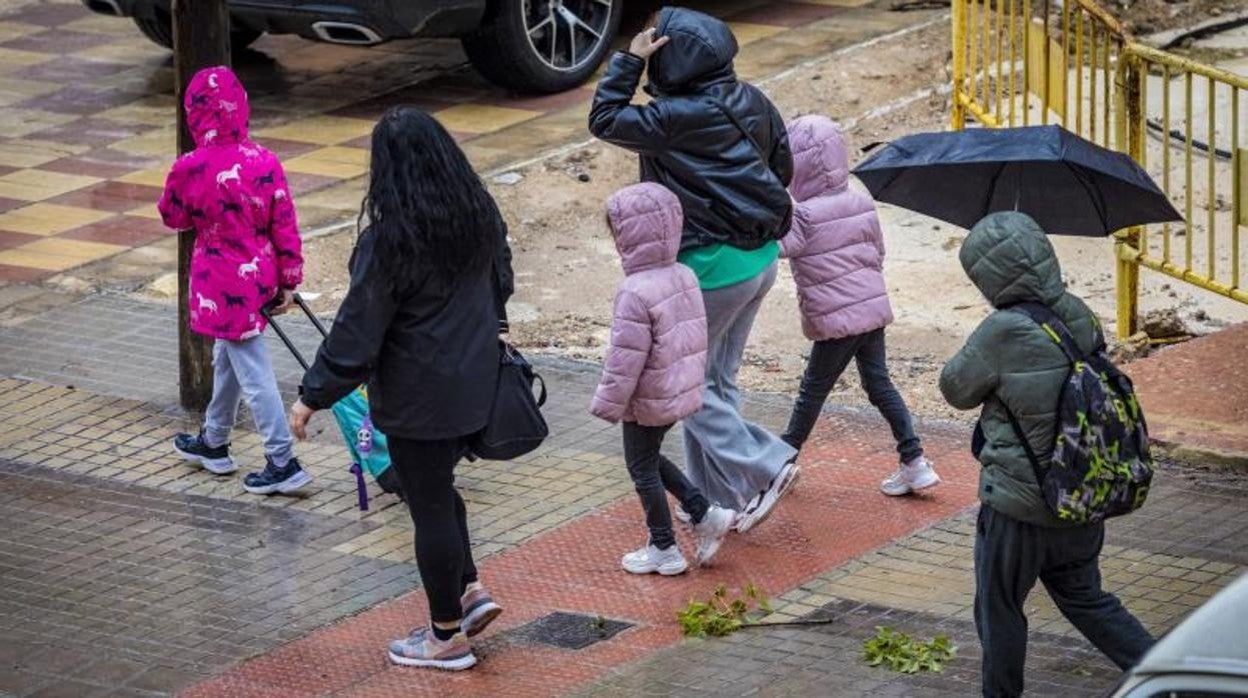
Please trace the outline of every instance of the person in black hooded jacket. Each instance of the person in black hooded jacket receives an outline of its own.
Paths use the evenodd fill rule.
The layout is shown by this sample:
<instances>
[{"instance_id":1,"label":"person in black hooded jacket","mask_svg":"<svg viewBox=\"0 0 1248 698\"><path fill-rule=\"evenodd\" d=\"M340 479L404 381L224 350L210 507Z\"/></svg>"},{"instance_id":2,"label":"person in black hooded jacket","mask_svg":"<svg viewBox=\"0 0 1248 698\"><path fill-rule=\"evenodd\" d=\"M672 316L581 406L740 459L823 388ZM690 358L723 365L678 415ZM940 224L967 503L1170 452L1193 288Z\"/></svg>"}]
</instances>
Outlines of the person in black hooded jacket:
<instances>
[{"instance_id":1,"label":"person in black hooded jacket","mask_svg":"<svg viewBox=\"0 0 1248 698\"><path fill-rule=\"evenodd\" d=\"M390 644L389 657L395 664L453 670L466 669L477 663L468 641L503 611L479 582L471 551L464 502L454 487L454 467L467 451L466 439L485 427L492 407L499 367L499 331L505 328L505 303L513 287L506 227L495 203L453 139L434 118L414 107L396 107L387 112L373 130L369 189L363 208L370 224L360 235L350 263L351 281L331 331L303 379L299 399L291 409L291 429L302 439L312 412L329 408L367 380L372 422L387 435L391 458L416 530L416 558L433 622Z\"/></svg>"},{"instance_id":2,"label":"person in black hooded jacket","mask_svg":"<svg viewBox=\"0 0 1248 698\"><path fill-rule=\"evenodd\" d=\"M797 475L794 449L773 434L741 417L736 380L748 335L763 299L774 283L780 247L776 241L789 230L793 206L786 188L792 176L793 162L782 117L761 90L736 78L732 62L739 47L729 27L718 19L688 9L667 7L657 12L649 27L634 39L628 51L616 52L599 84L589 116L589 129L596 137L639 154L641 180L660 183L677 194L685 214L679 260L694 271L703 292L708 324L708 367L703 409L684 422L688 475L715 503L742 512L737 528L743 532L764 519ZM630 103L644 71L648 76L647 92L654 99L645 105Z\"/></svg>"}]
</instances>

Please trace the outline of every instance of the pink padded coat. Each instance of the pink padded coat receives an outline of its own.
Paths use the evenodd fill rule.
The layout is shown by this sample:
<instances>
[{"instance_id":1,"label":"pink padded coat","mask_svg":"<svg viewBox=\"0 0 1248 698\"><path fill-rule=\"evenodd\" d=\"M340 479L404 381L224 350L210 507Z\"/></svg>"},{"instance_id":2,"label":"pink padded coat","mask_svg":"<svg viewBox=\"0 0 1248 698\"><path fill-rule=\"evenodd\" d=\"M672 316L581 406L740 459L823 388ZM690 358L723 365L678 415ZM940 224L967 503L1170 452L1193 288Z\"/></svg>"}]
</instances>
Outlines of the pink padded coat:
<instances>
[{"instance_id":1,"label":"pink padded coat","mask_svg":"<svg viewBox=\"0 0 1248 698\"><path fill-rule=\"evenodd\" d=\"M631 421L646 426L669 426L701 408L707 349L707 332L704 306L697 279L690 269L676 262L683 221L679 200L671 191L656 183L642 183L620 190L608 201L608 216L626 276L618 289L614 309L614 320L602 378L592 402L591 413L610 422Z\"/></svg>"},{"instance_id":2,"label":"pink padded coat","mask_svg":"<svg viewBox=\"0 0 1248 698\"><path fill-rule=\"evenodd\" d=\"M893 316L882 271L884 252L883 236L872 196L849 188L847 149L838 126L827 117L810 115L798 118L787 127L795 165L790 191L796 202L791 232L781 241L782 255L788 257L797 287L804 334L813 341L841 338L873 331L892 323Z\"/></svg>"},{"instance_id":3,"label":"pink padded coat","mask_svg":"<svg viewBox=\"0 0 1248 698\"><path fill-rule=\"evenodd\" d=\"M196 149L178 159L171 169L158 208L166 226L177 229L195 228L197 234L190 265L190 314L192 331L211 337L229 340L246 339L263 333L266 323L259 310L276 296L280 289L295 289L302 281L303 258L295 211L283 169L276 156L248 139L248 97L237 77L228 67L213 67L199 71L187 88L184 105Z\"/></svg>"}]
</instances>

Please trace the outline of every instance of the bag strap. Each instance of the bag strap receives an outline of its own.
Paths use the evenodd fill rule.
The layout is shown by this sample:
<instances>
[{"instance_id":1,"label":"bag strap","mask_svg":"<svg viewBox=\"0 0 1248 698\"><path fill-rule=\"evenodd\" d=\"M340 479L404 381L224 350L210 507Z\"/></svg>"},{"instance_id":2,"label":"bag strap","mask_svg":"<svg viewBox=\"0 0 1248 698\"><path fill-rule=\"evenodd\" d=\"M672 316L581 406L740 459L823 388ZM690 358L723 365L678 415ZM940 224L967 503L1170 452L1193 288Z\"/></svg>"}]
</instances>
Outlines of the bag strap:
<instances>
[{"instance_id":1,"label":"bag strap","mask_svg":"<svg viewBox=\"0 0 1248 698\"><path fill-rule=\"evenodd\" d=\"M1020 423L1012 411L1002 402L1003 407L1016 435L1020 442L1031 465L1037 486L1043 489L1043 472L1038 457L1031 446L1026 434L1022 428Z\"/></svg>"},{"instance_id":2,"label":"bag strap","mask_svg":"<svg viewBox=\"0 0 1248 698\"><path fill-rule=\"evenodd\" d=\"M1071 332L1059 316L1051 308L1044 304L1036 302L1023 302L1009 306L1005 309L1027 317L1037 324L1054 342L1065 355L1072 365L1078 362L1086 362L1086 357L1078 345ZM1097 339L1098 345L1103 345L1104 341L1097 322Z\"/></svg>"},{"instance_id":3,"label":"bag strap","mask_svg":"<svg viewBox=\"0 0 1248 698\"><path fill-rule=\"evenodd\" d=\"M711 103L730 120L735 127L746 139L751 145L760 161L766 166L768 171L771 171L769 160L765 155L762 148L758 142L750 132L738 118L721 101L714 97L709 97Z\"/></svg>"}]
</instances>

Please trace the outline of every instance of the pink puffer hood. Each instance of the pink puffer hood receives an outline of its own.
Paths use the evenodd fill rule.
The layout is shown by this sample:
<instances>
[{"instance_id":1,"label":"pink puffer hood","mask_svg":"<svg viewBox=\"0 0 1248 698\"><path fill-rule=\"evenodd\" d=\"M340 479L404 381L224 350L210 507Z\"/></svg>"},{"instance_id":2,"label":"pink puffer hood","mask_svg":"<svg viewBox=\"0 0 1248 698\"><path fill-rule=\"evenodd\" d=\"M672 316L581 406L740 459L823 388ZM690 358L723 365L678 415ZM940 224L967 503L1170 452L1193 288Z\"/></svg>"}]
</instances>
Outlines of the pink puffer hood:
<instances>
[{"instance_id":1,"label":"pink puffer hood","mask_svg":"<svg viewBox=\"0 0 1248 698\"><path fill-rule=\"evenodd\" d=\"M591 413L610 422L633 421L648 426L669 425L701 409L706 360L707 336L705 313L700 289L693 271L676 262L681 237L682 215L678 197L659 184L645 183L627 187L612 196L607 205L608 217L626 275L617 292L611 338L600 384L591 404Z\"/></svg>"},{"instance_id":2,"label":"pink puffer hood","mask_svg":"<svg viewBox=\"0 0 1248 698\"><path fill-rule=\"evenodd\" d=\"M794 175L790 190L796 201L792 231L781 241L782 254L789 259L798 291L804 333L812 340L834 339L865 333L884 327L893 320L882 269L884 253L883 237L872 197L849 186L848 150L838 126L827 117L812 115L798 118L789 124L788 132L794 155Z\"/></svg>"},{"instance_id":3,"label":"pink puffer hood","mask_svg":"<svg viewBox=\"0 0 1248 698\"><path fill-rule=\"evenodd\" d=\"M614 194L607 203L608 221L612 230L625 273L631 274L675 263L679 250L683 217L680 201L675 194L662 185L647 182L627 187Z\"/></svg>"}]
</instances>

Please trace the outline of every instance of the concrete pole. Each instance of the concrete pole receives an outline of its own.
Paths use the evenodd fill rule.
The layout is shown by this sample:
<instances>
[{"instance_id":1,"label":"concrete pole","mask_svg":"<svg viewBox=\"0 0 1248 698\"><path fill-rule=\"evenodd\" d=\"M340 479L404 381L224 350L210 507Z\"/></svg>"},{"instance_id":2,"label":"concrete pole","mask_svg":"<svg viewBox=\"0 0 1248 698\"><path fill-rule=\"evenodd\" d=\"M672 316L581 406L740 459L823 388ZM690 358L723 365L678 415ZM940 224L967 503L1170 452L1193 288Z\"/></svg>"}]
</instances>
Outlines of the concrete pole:
<instances>
[{"instance_id":1,"label":"concrete pole","mask_svg":"<svg viewBox=\"0 0 1248 698\"><path fill-rule=\"evenodd\" d=\"M230 64L229 17L225 0L173 0L172 9L177 102L178 152L185 153L194 149L195 145L187 127L185 111L182 107L185 89L196 72L202 68ZM189 293L190 261L195 239L195 229L181 230L178 235L179 365L180 402L184 409L201 412L207 405L212 395L212 345L209 339L191 332L189 324Z\"/></svg>"}]
</instances>

